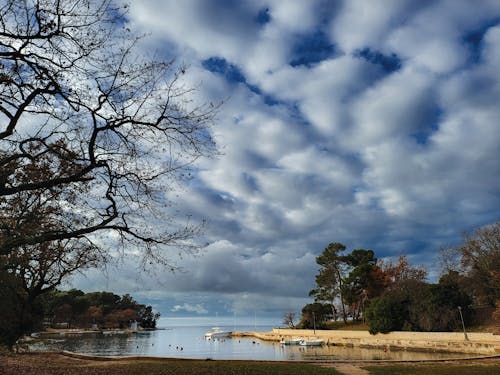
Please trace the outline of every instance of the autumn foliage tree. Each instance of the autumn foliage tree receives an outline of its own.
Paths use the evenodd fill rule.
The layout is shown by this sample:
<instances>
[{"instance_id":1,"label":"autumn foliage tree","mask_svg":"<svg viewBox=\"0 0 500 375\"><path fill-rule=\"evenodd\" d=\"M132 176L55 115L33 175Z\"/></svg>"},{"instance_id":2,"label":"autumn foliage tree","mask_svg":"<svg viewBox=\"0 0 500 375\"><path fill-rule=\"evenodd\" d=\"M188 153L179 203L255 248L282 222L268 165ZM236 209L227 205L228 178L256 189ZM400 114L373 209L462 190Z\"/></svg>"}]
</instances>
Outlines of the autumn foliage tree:
<instances>
[{"instance_id":1,"label":"autumn foliage tree","mask_svg":"<svg viewBox=\"0 0 500 375\"><path fill-rule=\"evenodd\" d=\"M97 292L85 293L80 290L73 289L68 291L53 291L44 295L43 299L42 308L45 315L52 318L52 323L56 326L62 323L71 327L86 328L90 328L95 325L99 327L116 328L127 328L132 321L137 321L142 328L155 328L156 323L161 314L153 312L152 306L147 306L136 301L128 294L120 296L110 292Z\"/></svg>"},{"instance_id":2,"label":"autumn foliage tree","mask_svg":"<svg viewBox=\"0 0 500 375\"><path fill-rule=\"evenodd\" d=\"M380 332L384 333L393 330L424 331L452 331L461 328L461 321L458 308L462 309L466 323L470 321L471 315L469 306L472 301L463 288L462 276L455 272L450 272L442 276L437 283L426 283L426 272L424 268L411 265L407 257L401 256L395 261L389 260L384 262L379 261L380 266L387 277L388 282L382 295L370 302L366 312L366 317L370 332L375 333Z\"/></svg>"},{"instance_id":3,"label":"autumn foliage tree","mask_svg":"<svg viewBox=\"0 0 500 375\"><path fill-rule=\"evenodd\" d=\"M404 255L400 255L395 263L392 259L384 261L380 260L378 264L386 276L387 283L389 289L393 288L397 288L408 282L420 282L424 281L427 275L425 268L417 266L412 266L408 258Z\"/></svg>"},{"instance_id":4,"label":"autumn foliage tree","mask_svg":"<svg viewBox=\"0 0 500 375\"><path fill-rule=\"evenodd\" d=\"M7 274L12 282L0 286L5 289L11 289L2 300L12 306L16 306L16 320L9 318L4 313L0 313L1 320L9 322L10 330L19 336L33 328L40 314L37 300L39 296L54 289L76 271L95 266L106 258L103 253L91 242L86 238L76 239L69 239L50 241L34 244L24 244L12 249L6 254L0 256L0 272ZM54 186L49 189L29 191L21 191L12 195L7 199L0 197L0 203L2 207L0 214L0 224L5 236L13 237L28 236L32 233L41 233L49 228L53 230L59 228L63 229L65 225L62 221L71 217L71 212L64 214L67 209L74 201L75 190L66 191L63 186ZM17 180L23 183L42 176L49 177L52 159L48 153L31 163L29 167L17 172Z\"/></svg>"},{"instance_id":5,"label":"autumn foliage tree","mask_svg":"<svg viewBox=\"0 0 500 375\"><path fill-rule=\"evenodd\" d=\"M94 324L95 324L102 319L103 316L101 308L100 308L96 306L90 306L87 311L87 316L90 321Z\"/></svg>"},{"instance_id":6,"label":"autumn foliage tree","mask_svg":"<svg viewBox=\"0 0 500 375\"><path fill-rule=\"evenodd\" d=\"M401 254L396 260L391 259L377 260L373 251L360 249L347 253L344 245L337 243L330 243L315 261L321 266L316 276L316 288L309 293L315 297L316 304L311 304L305 311L309 311L311 306L330 306L332 313L328 315L336 319L337 311L334 304L339 302L346 322L347 311L353 319L364 317L371 333L384 333L394 330L423 331L451 331L462 329L462 317L466 326L473 323L480 325L497 324L500 318L499 308L500 294L500 221L475 230L464 236L461 246L446 248L441 253L446 255L445 270L437 283L430 283L426 280L427 272L424 267L411 265L409 258Z\"/></svg>"}]
</instances>

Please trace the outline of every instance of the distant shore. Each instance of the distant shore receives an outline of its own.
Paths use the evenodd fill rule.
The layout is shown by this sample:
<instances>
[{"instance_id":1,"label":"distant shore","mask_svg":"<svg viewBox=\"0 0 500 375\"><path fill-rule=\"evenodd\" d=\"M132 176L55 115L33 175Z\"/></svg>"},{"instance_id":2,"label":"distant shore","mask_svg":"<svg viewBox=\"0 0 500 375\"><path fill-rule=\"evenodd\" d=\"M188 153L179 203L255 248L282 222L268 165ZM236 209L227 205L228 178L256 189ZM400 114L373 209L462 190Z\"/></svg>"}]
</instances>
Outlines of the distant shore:
<instances>
[{"instance_id":1,"label":"distant shore","mask_svg":"<svg viewBox=\"0 0 500 375\"><path fill-rule=\"evenodd\" d=\"M324 330L278 329L274 329L269 332L234 332L233 337L254 337L262 340L278 342L284 339L298 338L307 339L322 339L326 345L333 345L357 347L414 350L419 350L441 352L467 353L488 356L500 355L500 335L495 335L491 333L482 333L474 332L466 334L453 332L395 332L373 335L366 331Z\"/></svg>"},{"instance_id":2,"label":"distant shore","mask_svg":"<svg viewBox=\"0 0 500 375\"><path fill-rule=\"evenodd\" d=\"M130 328L123 329L113 328L107 329L77 328L48 328L42 331L36 332L31 336L38 334L75 334L98 333L134 333L138 332L149 331L161 330L164 328L151 328L143 329L145 328L135 329L128 329Z\"/></svg>"},{"instance_id":3,"label":"distant shore","mask_svg":"<svg viewBox=\"0 0 500 375\"><path fill-rule=\"evenodd\" d=\"M23 351L27 351L25 344L40 340L44 340L48 338L53 337L53 335L66 336L76 335L99 334L107 335L124 334L133 334L150 331L158 330L158 328L152 328L135 330L129 329L101 329L61 328L53 329L55 328L49 328L42 331L35 332L28 336L25 336L18 341L17 346L18 350ZM163 328L159 328L160 331Z\"/></svg>"}]
</instances>

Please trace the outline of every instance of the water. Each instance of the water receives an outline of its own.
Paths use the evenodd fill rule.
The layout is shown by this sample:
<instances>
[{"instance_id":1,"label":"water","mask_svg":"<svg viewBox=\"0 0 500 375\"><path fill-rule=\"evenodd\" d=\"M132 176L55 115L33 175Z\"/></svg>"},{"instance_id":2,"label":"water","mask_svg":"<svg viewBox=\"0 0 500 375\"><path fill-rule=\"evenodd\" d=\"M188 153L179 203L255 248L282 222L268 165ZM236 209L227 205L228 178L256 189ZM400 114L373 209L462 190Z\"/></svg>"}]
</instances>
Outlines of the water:
<instances>
[{"instance_id":1,"label":"water","mask_svg":"<svg viewBox=\"0 0 500 375\"><path fill-rule=\"evenodd\" d=\"M29 346L33 350L64 350L92 355L109 356L150 356L205 359L280 360L288 361L301 360L408 360L454 358L466 357L464 354L412 352L402 350L385 352L377 349L353 348L334 346L312 347L290 346L284 346L278 343L267 342L252 338L229 338L221 340L208 340L204 339L204 333L215 325L225 330L250 331L269 331L276 325L271 321L252 322L248 320L239 325L230 318L207 319L191 318L163 318L158 322L159 330L130 334L121 334L105 335L101 333L93 333L62 335L58 334L47 336L48 340Z\"/></svg>"}]
</instances>

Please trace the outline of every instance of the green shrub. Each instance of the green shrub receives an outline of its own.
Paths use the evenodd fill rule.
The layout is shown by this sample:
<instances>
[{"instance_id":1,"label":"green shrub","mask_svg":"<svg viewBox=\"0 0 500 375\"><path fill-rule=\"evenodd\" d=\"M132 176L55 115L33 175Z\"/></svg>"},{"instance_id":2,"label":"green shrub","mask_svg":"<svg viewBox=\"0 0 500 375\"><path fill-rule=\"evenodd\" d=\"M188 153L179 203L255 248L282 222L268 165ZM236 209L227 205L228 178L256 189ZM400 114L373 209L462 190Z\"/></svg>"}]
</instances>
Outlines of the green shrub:
<instances>
[{"instance_id":1,"label":"green shrub","mask_svg":"<svg viewBox=\"0 0 500 375\"><path fill-rule=\"evenodd\" d=\"M366 321L369 328L369 332L372 334L381 333L388 333L388 332L402 329L405 322L407 313L403 302L398 298L391 296L386 296L372 300L371 304L366 310Z\"/></svg>"}]
</instances>

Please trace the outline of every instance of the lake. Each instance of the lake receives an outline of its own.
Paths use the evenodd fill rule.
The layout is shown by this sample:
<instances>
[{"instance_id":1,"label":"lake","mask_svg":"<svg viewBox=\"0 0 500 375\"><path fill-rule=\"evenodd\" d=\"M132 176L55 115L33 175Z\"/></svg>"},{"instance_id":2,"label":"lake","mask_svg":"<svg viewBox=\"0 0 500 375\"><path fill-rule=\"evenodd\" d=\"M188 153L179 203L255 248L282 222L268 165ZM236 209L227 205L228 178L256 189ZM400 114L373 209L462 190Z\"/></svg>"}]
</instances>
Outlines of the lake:
<instances>
[{"instance_id":1,"label":"lake","mask_svg":"<svg viewBox=\"0 0 500 375\"><path fill-rule=\"evenodd\" d=\"M391 351L385 351L377 349L351 348L336 346L308 347L294 346L284 346L278 343L267 342L252 338L240 338L217 340L205 340L204 335L210 328L217 326L225 330L248 331L268 331L279 325L279 321L267 320L252 321L248 318L238 322L233 318L202 319L198 318L160 318L158 325L159 329L155 331L147 331L138 333L105 335L101 333L69 334L63 335L58 334L44 335L45 341L30 345L30 349L35 351L50 350L62 350L100 356L149 356L206 359L279 360L289 361L300 360L409 360L456 358L465 357L465 354L413 352L401 350Z\"/></svg>"}]
</instances>

